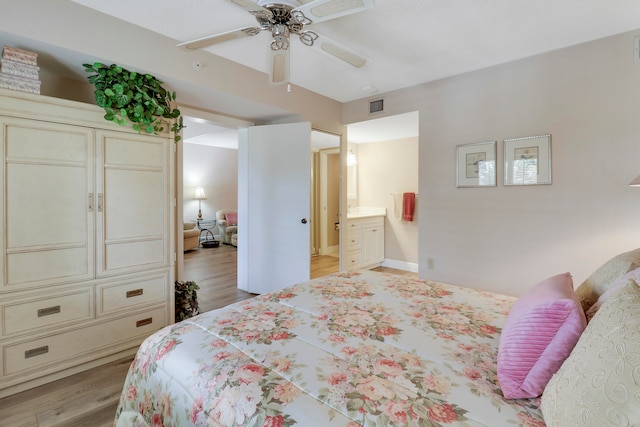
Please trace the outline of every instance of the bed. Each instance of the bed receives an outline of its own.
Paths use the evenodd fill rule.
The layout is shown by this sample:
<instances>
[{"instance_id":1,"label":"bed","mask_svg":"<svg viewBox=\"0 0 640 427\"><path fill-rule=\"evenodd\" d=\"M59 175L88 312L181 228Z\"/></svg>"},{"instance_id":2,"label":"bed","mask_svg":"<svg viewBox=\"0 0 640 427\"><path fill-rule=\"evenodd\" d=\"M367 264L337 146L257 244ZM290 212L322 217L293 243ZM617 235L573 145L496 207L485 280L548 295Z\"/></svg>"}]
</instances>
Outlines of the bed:
<instances>
[{"instance_id":1,"label":"bed","mask_svg":"<svg viewBox=\"0 0 640 427\"><path fill-rule=\"evenodd\" d=\"M117 411L115 426L338 426L345 427L368 426L545 426L540 397L509 399L504 397L498 378L497 362L501 334L511 307L516 298L449 285L370 271L358 271L327 276L202 314L165 328L151 336L141 345L128 373ZM568 383L557 373L553 393L571 394ZM562 399L553 397L547 406L551 414ZM559 412L571 416L562 405Z\"/></svg>"}]
</instances>

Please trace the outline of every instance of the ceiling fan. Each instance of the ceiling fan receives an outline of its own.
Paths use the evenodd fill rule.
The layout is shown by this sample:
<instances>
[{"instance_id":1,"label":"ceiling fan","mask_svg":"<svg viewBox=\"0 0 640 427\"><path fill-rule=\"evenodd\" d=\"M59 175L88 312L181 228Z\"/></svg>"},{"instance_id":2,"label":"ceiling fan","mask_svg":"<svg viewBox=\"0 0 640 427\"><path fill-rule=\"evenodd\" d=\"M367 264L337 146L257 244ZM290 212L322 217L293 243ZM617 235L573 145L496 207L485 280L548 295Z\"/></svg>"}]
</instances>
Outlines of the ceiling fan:
<instances>
[{"instance_id":1,"label":"ceiling fan","mask_svg":"<svg viewBox=\"0 0 640 427\"><path fill-rule=\"evenodd\" d=\"M315 48L344 61L353 66L359 68L367 62L365 58L342 45L316 32L305 29L308 25L337 18L366 10L373 7L373 0L229 0L233 3L245 9L256 18L259 26L251 26L201 38L179 44L179 48L189 50L200 49L211 45L245 37L255 36L262 31L270 31L272 36L269 75L269 83L276 85L289 83L289 55L290 35L296 34L304 45Z\"/></svg>"}]
</instances>

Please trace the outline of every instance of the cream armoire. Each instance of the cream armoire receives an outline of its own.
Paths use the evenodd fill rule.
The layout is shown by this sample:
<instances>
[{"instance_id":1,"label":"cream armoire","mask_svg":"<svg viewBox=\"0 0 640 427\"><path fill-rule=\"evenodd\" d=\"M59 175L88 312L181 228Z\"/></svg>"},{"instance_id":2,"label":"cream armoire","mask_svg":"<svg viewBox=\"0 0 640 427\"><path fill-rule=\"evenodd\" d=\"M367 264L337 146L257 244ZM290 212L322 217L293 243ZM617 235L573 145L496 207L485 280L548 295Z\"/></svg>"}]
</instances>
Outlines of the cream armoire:
<instances>
[{"instance_id":1,"label":"cream armoire","mask_svg":"<svg viewBox=\"0 0 640 427\"><path fill-rule=\"evenodd\" d=\"M0 253L0 397L132 354L145 337L173 321L174 244L174 143L170 135L142 135L104 120L102 110L93 105L0 89L0 149L4 158L0 165Z\"/></svg>"}]
</instances>

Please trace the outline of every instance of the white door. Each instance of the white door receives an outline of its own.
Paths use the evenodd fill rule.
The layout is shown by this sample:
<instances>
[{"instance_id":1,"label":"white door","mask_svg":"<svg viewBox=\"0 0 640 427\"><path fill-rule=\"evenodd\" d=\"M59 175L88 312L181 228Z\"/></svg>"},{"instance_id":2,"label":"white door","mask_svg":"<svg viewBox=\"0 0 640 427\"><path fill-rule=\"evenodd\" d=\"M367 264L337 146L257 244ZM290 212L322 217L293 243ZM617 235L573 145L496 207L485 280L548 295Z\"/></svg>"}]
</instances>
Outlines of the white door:
<instances>
[{"instance_id":1,"label":"white door","mask_svg":"<svg viewBox=\"0 0 640 427\"><path fill-rule=\"evenodd\" d=\"M261 294L308 280L310 276L310 228L309 224L310 208L310 143L311 127L309 122L300 123L252 127L241 129L239 133L238 172L238 287L248 292Z\"/></svg>"}]
</instances>

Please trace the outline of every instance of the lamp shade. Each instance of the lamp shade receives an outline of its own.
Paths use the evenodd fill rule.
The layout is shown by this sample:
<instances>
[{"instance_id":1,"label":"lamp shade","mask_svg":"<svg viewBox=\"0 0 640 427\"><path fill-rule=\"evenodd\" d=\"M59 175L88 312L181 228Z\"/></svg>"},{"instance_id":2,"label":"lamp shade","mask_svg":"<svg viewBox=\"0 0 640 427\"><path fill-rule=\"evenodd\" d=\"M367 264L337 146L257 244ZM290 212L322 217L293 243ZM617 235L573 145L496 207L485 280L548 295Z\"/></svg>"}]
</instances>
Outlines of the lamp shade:
<instances>
[{"instance_id":1,"label":"lamp shade","mask_svg":"<svg viewBox=\"0 0 640 427\"><path fill-rule=\"evenodd\" d=\"M194 199L199 200L203 200L207 199L206 195L202 187L198 186L195 190L195 194Z\"/></svg>"},{"instance_id":2,"label":"lamp shade","mask_svg":"<svg viewBox=\"0 0 640 427\"><path fill-rule=\"evenodd\" d=\"M636 177L629 185L630 186L636 187L640 187L640 175Z\"/></svg>"}]
</instances>

